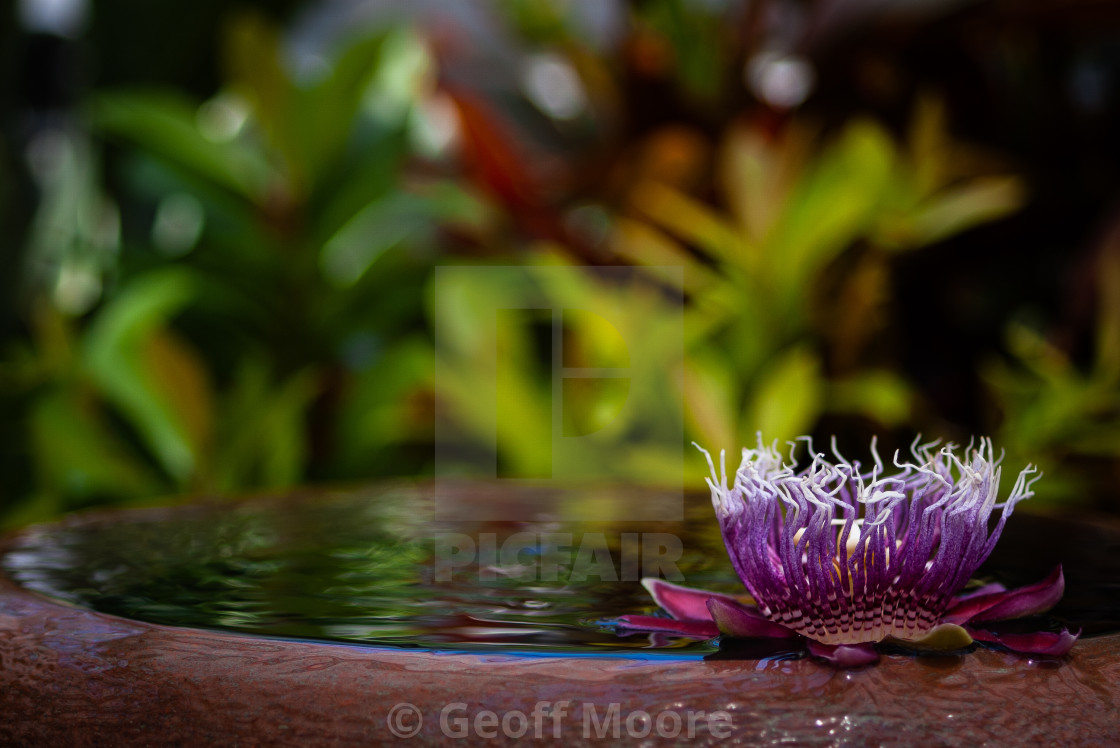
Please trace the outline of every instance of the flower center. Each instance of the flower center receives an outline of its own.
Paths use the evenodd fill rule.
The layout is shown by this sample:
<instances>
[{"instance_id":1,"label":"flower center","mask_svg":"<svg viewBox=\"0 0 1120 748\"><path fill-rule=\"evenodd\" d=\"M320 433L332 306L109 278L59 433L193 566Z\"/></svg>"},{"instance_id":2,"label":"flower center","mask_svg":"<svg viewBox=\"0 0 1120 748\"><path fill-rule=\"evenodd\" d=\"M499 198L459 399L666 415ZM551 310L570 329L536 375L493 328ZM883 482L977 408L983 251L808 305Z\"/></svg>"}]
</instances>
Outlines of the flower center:
<instances>
[{"instance_id":1,"label":"flower center","mask_svg":"<svg viewBox=\"0 0 1120 748\"><path fill-rule=\"evenodd\" d=\"M1030 497L1037 470L1029 466L1020 473L1007 500L998 503L1000 462L987 438L958 455L953 444L937 450L937 443L911 445L912 462L897 453L889 463L881 459L872 441L873 468L868 471L842 457L833 445L834 462L814 450L811 440L806 440L812 463L797 471L793 442L788 465L773 445L764 445L760 435L756 449L746 449L730 486L722 452L719 473L707 452L713 505L737 572L757 601L761 613L773 621L825 644L850 644L893 637L906 640L918 639L937 624L954 593L964 586L975 569L988 557L1015 503ZM988 532L993 510L1000 511L995 528Z\"/></svg>"},{"instance_id":2,"label":"flower center","mask_svg":"<svg viewBox=\"0 0 1120 748\"><path fill-rule=\"evenodd\" d=\"M776 601L774 606L762 603L763 614L824 644L846 644L881 640L889 636L905 639L918 638L933 627L937 621L916 600L907 599L891 589L874 589L862 582L860 591L855 591L857 580L866 578L873 567L886 571L892 554L890 548L879 549L873 542L867 544L862 555L857 552L863 535L864 518L853 519L845 539L844 535L845 519L832 519L830 524L835 534L830 545L834 548L831 560L830 592L810 594L806 600L818 602L804 610ZM810 549L813 545L811 538L801 553L801 578L806 590L821 590L821 580L814 578L815 563L810 563ZM792 537L795 548L804 536L806 528L799 528ZM896 540L893 547L898 550L903 543Z\"/></svg>"},{"instance_id":3,"label":"flower center","mask_svg":"<svg viewBox=\"0 0 1120 748\"><path fill-rule=\"evenodd\" d=\"M861 538L861 528L864 521L863 518L853 520L851 529L845 544L846 556L850 558L854 555ZM835 557L836 562L838 563L840 554L839 550L843 533L843 527L846 523L846 520L840 519L832 519L831 525L837 528L835 544L837 549ZM806 528L801 528L794 533L793 540L795 545L799 542L804 535Z\"/></svg>"}]
</instances>

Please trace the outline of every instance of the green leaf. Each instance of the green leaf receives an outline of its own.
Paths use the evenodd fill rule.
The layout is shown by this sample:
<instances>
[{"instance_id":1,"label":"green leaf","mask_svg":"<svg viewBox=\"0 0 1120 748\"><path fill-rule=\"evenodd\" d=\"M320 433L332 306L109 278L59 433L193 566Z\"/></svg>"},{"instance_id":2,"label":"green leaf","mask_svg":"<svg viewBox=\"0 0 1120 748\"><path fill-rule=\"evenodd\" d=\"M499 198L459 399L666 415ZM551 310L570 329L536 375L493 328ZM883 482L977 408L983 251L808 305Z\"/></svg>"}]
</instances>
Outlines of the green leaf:
<instances>
[{"instance_id":1,"label":"green leaf","mask_svg":"<svg viewBox=\"0 0 1120 748\"><path fill-rule=\"evenodd\" d=\"M710 346L696 351L686 359L683 375L683 392L687 408L685 412L691 431L698 435L703 444L713 449L729 448L734 449L736 444L735 401L737 390L732 367Z\"/></svg>"},{"instance_id":2,"label":"green leaf","mask_svg":"<svg viewBox=\"0 0 1120 748\"><path fill-rule=\"evenodd\" d=\"M891 184L897 155L889 135L879 126L869 121L857 120L848 126L839 140L828 147L818 158L814 167L798 184L766 250L767 258L784 296L784 306L801 308L803 296L812 278L840 252L851 245L868 227Z\"/></svg>"},{"instance_id":3,"label":"green leaf","mask_svg":"<svg viewBox=\"0 0 1120 748\"><path fill-rule=\"evenodd\" d=\"M789 196L806 170L806 163L816 133L795 121L775 135L759 127L733 129L725 142L718 160L721 186L729 206L752 242L764 244L788 207Z\"/></svg>"},{"instance_id":4,"label":"green leaf","mask_svg":"<svg viewBox=\"0 0 1120 748\"><path fill-rule=\"evenodd\" d=\"M89 111L94 129L128 140L186 174L214 183L256 202L260 202L273 175L272 169L262 155L242 142L214 143L203 136L196 123L199 104L175 92L168 91L126 92L102 92L89 101Z\"/></svg>"},{"instance_id":5,"label":"green leaf","mask_svg":"<svg viewBox=\"0 0 1120 748\"><path fill-rule=\"evenodd\" d=\"M506 477L539 477L551 475L553 465L552 388L549 376L549 361L540 360L532 333L552 324L551 310L532 308L528 301L537 297L533 268L469 268L443 267L437 276L438 297L434 308L440 333L436 353L436 394L448 417L483 449L497 448ZM550 282L549 297L562 306L581 306L572 299L582 289L562 289L557 277L563 275L560 266L553 265L547 275ZM588 285L584 277L573 267L568 280L582 287Z\"/></svg>"},{"instance_id":6,"label":"green leaf","mask_svg":"<svg viewBox=\"0 0 1120 748\"><path fill-rule=\"evenodd\" d=\"M611 238L611 244L614 251L621 259L649 269L660 281L682 286L680 290L690 292L700 291L719 282L719 277L697 260L678 243L654 227L627 218L617 218ZM684 270L679 275L663 272L665 268L679 268Z\"/></svg>"},{"instance_id":7,"label":"green leaf","mask_svg":"<svg viewBox=\"0 0 1120 748\"><path fill-rule=\"evenodd\" d=\"M256 14L241 14L228 25L225 51L230 86L252 104L261 126L284 167L292 197L299 201L311 195L329 171L337 166L350 140L362 99L380 65L384 35L364 35L337 57L323 61L322 75L319 79L293 80L284 66L279 33L272 24Z\"/></svg>"},{"instance_id":8,"label":"green leaf","mask_svg":"<svg viewBox=\"0 0 1120 748\"><path fill-rule=\"evenodd\" d=\"M649 218L715 258L732 264L750 266L757 250L748 244L743 236L732 223L709 207L668 186L654 182L645 182L634 190L633 202Z\"/></svg>"},{"instance_id":9,"label":"green leaf","mask_svg":"<svg viewBox=\"0 0 1120 748\"><path fill-rule=\"evenodd\" d=\"M931 244L980 224L1000 218L1019 209L1025 201L1025 195L1021 180L1015 177L985 177L974 179L960 186L941 193L930 199L911 216L909 228L909 244L919 246Z\"/></svg>"},{"instance_id":10,"label":"green leaf","mask_svg":"<svg viewBox=\"0 0 1120 748\"><path fill-rule=\"evenodd\" d=\"M144 463L119 440L107 423L94 409L91 401L76 390L70 389L52 392L39 399L32 408L28 419L32 444L31 451L35 461L40 489L63 499L64 504L81 503L82 499L111 497L115 499L147 496L165 489Z\"/></svg>"},{"instance_id":11,"label":"green leaf","mask_svg":"<svg viewBox=\"0 0 1120 748\"><path fill-rule=\"evenodd\" d=\"M350 286L357 282L387 250L439 222L476 223L483 220L487 209L469 193L450 183L432 185L427 194L393 193L366 206L325 243L320 254L320 267L325 277L337 286Z\"/></svg>"},{"instance_id":12,"label":"green leaf","mask_svg":"<svg viewBox=\"0 0 1120 748\"><path fill-rule=\"evenodd\" d=\"M170 475L182 482L193 476L200 468L210 434L212 414L212 400L207 373L195 353L165 327L166 321L194 298L196 287L193 277L180 270L171 269L151 273L134 280L98 314L86 337L83 348L87 370L104 395L127 417Z\"/></svg>"},{"instance_id":13,"label":"green leaf","mask_svg":"<svg viewBox=\"0 0 1120 748\"><path fill-rule=\"evenodd\" d=\"M781 443L809 432L818 418L823 402L823 384L820 371L821 367L817 354L807 347L796 347L783 354L763 372L759 381L752 389L741 429L740 437L751 437L760 430L767 442L776 438ZM747 438L745 443L753 440Z\"/></svg>"},{"instance_id":14,"label":"green leaf","mask_svg":"<svg viewBox=\"0 0 1120 748\"><path fill-rule=\"evenodd\" d=\"M313 184L319 183L325 171L334 167L345 150L354 128L363 98L384 62L384 34L362 35L334 59L328 62L331 66L330 74L317 85L295 87L294 104L297 110L288 114L296 116L292 123L298 126L300 154Z\"/></svg>"},{"instance_id":15,"label":"green leaf","mask_svg":"<svg viewBox=\"0 0 1120 748\"><path fill-rule=\"evenodd\" d=\"M828 384L827 410L836 413L850 413L868 416L887 426L903 425L909 418L913 396L911 388L903 378L889 371L868 371Z\"/></svg>"},{"instance_id":16,"label":"green leaf","mask_svg":"<svg viewBox=\"0 0 1120 748\"><path fill-rule=\"evenodd\" d=\"M347 386L347 405L338 415L333 461L345 475L363 476L368 474L371 460L382 461L387 447L411 441L430 443L433 424L430 410L423 406L429 401L434 369L433 351L429 341L416 337L399 341L367 369L351 376Z\"/></svg>"},{"instance_id":17,"label":"green leaf","mask_svg":"<svg viewBox=\"0 0 1120 748\"><path fill-rule=\"evenodd\" d=\"M239 367L231 387L223 398L213 468L215 485L218 490L228 492L254 487L280 488L297 483L306 468L307 450L305 427L306 413L317 391L315 372L306 370L292 376L279 385L273 384L265 361L247 358Z\"/></svg>"},{"instance_id":18,"label":"green leaf","mask_svg":"<svg viewBox=\"0 0 1120 748\"><path fill-rule=\"evenodd\" d=\"M405 130L380 131L364 144L360 152L350 159L325 182L307 216L315 222L310 231L316 244L322 245L366 207L398 189L400 167L409 153Z\"/></svg>"},{"instance_id":19,"label":"green leaf","mask_svg":"<svg viewBox=\"0 0 1120 748\"><path fill-rule=\"evenodd\" d=\"M279 37L277 30L261 16L251 13L240 13L231 19L225 31L224 52L227 80L230 88L249 102L259 124L286 173L288 183L297 193L301 193L306 176L303 171L306 165L301 151L299 117L294 100L294 87L282 67Z\"/></svg>"}]
</instances>

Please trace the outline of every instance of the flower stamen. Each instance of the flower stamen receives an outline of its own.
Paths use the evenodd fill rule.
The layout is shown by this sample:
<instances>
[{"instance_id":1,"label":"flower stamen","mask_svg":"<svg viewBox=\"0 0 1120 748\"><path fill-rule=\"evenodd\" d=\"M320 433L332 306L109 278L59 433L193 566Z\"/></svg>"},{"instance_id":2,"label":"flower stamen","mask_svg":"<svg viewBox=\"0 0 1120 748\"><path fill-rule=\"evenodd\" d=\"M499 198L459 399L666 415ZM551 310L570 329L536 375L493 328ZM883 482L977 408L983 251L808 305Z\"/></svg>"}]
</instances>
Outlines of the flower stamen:
<instances>
[{"instance_id":1,"label":"flower stamen","mask_svg":"<svg viewBox=\"0 0 1120 748\"><path fill-rule=\"evenodd\" d=\"M986 558L1015 503L1030 496L1030 466L1016 480L1011 497L997 505L1000 470L989 439L973 442L961 458L952 444L937 449L939 442L911 444L912 461L902 462L897 451L892 462L900 472L888 476L874 440L871 449L874 465L867 473L841 455L834 440L830 444L835 463L813 450L811 438L790 442L790 463L783 461L774 445L765 446L759 437L756 449L745 449L732 486L728 486L721 452L721 474L717 477L710 455L704 451L713 475L708 482L733 563L764 615L826 645L879 641L889 636L901 639L921 638L934 628L952 596ZM798 473L793 469L797 448L803 441L807 445L811 463ZM987 518L996 507L1002 512L996 532L987 534Z\"/></svg>"}]
</instances>

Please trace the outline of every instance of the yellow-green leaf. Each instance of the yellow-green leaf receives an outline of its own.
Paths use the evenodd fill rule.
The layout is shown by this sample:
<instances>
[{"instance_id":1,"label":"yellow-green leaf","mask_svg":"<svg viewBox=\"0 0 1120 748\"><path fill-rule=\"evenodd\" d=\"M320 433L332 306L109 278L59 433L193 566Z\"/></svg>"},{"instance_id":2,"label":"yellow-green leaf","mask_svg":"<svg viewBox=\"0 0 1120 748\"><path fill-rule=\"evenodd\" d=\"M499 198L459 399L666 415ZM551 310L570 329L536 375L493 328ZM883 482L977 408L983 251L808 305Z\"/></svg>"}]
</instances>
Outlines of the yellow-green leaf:
<instances>
[{"instance_id":1,"label":"yellow-green leaf","mask_svg":"<svg viewBox=\"0 0 1120 748\"><path fill-rule=\"evenodd\" d=\"M966 630L955 624L942 623L936 627L923 637L912 640L906 640L891 638L888 641L910 649L932 652L948 652L962 649L971 645L973 640Z\"/></svg>"},{"instance_id":2,"label":"yellow-green leaf","mask_svg":"<svg viewBox=\"0 0 1120 748\"><path fill-rule=\"evenodd\" d=\"M819 416L823 399L823 385L820 362L816 353L806 347L798 347L790 350L773 362L762 374L756 386L751 391L740 435L744 439L760 430L766 440L778 439L780 443L809 432Z\"/></svg>"}]
</instances>

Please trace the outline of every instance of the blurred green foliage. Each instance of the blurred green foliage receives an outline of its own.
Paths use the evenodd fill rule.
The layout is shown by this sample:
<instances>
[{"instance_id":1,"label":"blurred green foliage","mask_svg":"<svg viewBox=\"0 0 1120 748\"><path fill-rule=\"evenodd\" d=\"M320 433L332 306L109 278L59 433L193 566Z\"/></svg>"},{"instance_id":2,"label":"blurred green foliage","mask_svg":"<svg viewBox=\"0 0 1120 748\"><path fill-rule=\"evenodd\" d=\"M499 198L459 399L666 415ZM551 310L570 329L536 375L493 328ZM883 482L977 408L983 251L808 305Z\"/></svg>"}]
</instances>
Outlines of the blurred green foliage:
<instances>
[{"instance_id":1,"label":"blurred green foliage","mask_svg":"<svg viewBox=\"0 0 1120 748\"><path fill-rule=\"evenodd\" d=\"M1015 321L1008 326L1007 345L1012 359L992 358L982 370L1002 416L999 443L1008 451L1012 464L1032 460L1053 476L1046 486L1039 485L1041 498L1087 503L1093 492L1095 481L1110 479L1116 470L1116 456L1120 454L1120 253L1115 240L1107 244L1095 270L1099 304L1091 362L1082 367L1025 321Z\"/></svg>"},{"instance_id":2,"label":"blurred green foliage","mask_svg":"<svg viewBox=\"0 0 1120 748\"><path fill-rule=\"evenodd\" d=\"M437 434L443 450L456 443L466 458L439 464L440 474L482 474L489 463L470 451L491 449L501 477L636 482L670 485L681 480L681 440L684 404L676 393L682 353L681 305L635 273L620 273L574 265L561 247L542 246L519 267L441 267L431 310L436 328L436 393L444 423ZM572 376L577 371L591 372L591 376Z\"/></svg>"},{"instance_id":3,"label":"blurred green foliage","mask_svg":"<svg viewBox=\"0 0 1120 748\"><path fill-rule=\"evenodd\" d=\"M634 5L617 55L588 45L564 3L507 0L496 5L519 42L503 63L536 64L548 91L569 91L552 114L518 67L504 80L464 81L447 40L405 25L359 28L343 34L316 64L294 64L280 30L253 15L231 15L224 29L221 88L204 99L167 87L95 90L74 119L39 130L28 147L29 172L40 198L27 235L21 309L28 334L9 339L0 368L5 424L4 462L30 465L30 481L13 480L0 498L0 524L20 524L86 506L140 502L171 494L216 494L432 471L433 421L459 442L465 473L491 450L503 476L544 476L557 465L555 435L602 434L601 449L571 454L566 472L664 484L679 475L677 450L646 440L682 423L685 439L733 451L757 432L781 440L840 424L862 431L963 436L960 425L942 420L891 342L899 333L893 271L905 256L1009 215L1025 205L1026 183L991 156L955 140L940 98L915 96L907 127L848 112L828 123L742 99L744 42L714 4L659 0ZM1004 358L993 351L981 372L992 405L976 420L996 432L1012 467L1032 459L1052 475L1040 485L1054 499L1074 501L1100 482L1083 467L1114 476L1120 449L1120 255L1112 250L1101 262L1096 343L1086 364L1025 324L1011 323ZM435 266L440 265L547 267L541 282L565 311L563 365L591 368L653 367L657 384L639 386L609 377L564 382L559 423L553 423L556 392L540 337L553 321L491 313L524 306L515 284L457 281L435 298ZM698 114L682 123L648 101L630 102L627 87L659 80ZM638 270L626 283L611 283L585 265L630 265ZM643 126L627 129L627 104L655 109ZM683 358L670 350L672 324L683 324ZM610 309L610 324L574 309ZM699 480L701 462L685 459L688 481Z\"/></svg>"},{"instance_id":4,"label":"blurred green foliage","mask_svg":"<svg viewBox=\"0 0 1120 748\"><path fill-rule=\"evenodd\" d=\"M387 32L348 44L317 81L298 81L283 67L276 31L252 16L230 24L227 86L209 101L194 101L172 90L98 92L89 103L92 131L125 148L124 188L153 214L151 236L143 246L119 246L119 234L99 229L98 210L117 215L100 191L96 163L72 156L82 136L58 135L55 174L47 183L28 254L38 266L34 337L7 364L28 400L27 415L38 490L14 517L19 522L87 504L185 492L221 492L290 485L317 473L340 479L390 471L402 457L392 446L429 438L430 414L406 396L431 377L431 349L415 326L431 261L415 248L434 223L469 222L483 214L482 205L452 182L435 181L406 189L401 174L416 87L427 85L423 70L400 68L423 60L423 46L412 31ZM320 434L315 432L316 407L330 408Z\"/></svg>"},{"instance_id":5,"label":"blurred green foliage","mask_svg":"<svg viewBox=\"0 0 1120 748\"><path fill-rule=\"evenodd\" d=\"M687 354L682 386L693 432L708 445L746 444L757 430L781 441L811 432L824 412L862 415L888 428L909 423L915 394L902 373L868 365L867 349L883 326L890 294L888 266L891 257L1018 208L1023 188L1015 177L974 174L977 166L947 139L939 107L926 101L917 109L909 144L901 147L875 122L856 119L836 135L823 137L796 123L774 138L758 128L738 127L729 133L718 157L718 179L729 214L720 213L675 188L654 180L636 186L630 201L640 220L624 219L617 228L616 248L628 261L685 267Z\"/></svg>"}]
</instances>

